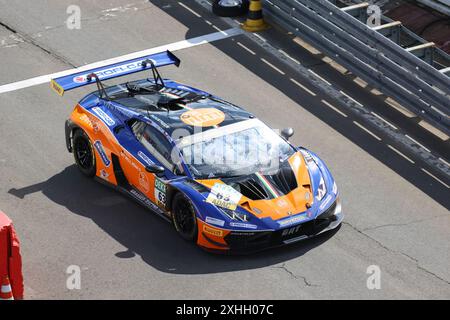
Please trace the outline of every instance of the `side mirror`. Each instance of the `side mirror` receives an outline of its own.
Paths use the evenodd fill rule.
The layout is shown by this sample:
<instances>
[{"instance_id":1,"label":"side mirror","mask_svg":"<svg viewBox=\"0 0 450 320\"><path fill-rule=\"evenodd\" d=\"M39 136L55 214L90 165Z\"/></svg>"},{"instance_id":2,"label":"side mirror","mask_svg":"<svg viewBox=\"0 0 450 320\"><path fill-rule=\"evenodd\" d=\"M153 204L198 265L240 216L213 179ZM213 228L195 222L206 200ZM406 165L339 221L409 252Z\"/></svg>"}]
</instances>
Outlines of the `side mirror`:
<instances>
[{"instance_id":1,"label":"side mirror","mask_svg":"<svg viewBox=\"0 0 450 320\"><path fill-rule=\"evenodd\" d=\"M286 128L281 131L281 136L285 138L287 140L294 135L294 129L292 128Z\"/></svg>"},{"instance_id":2,"label":"side mirror","mask_svg":"<svg viewBox=\"0 0 450 320\"><path fill-rule=\"evenodd\" d=\"M164 172L165 170L165 168L161 166L154 164L153 164L145 167L145 170L150 173L156 174L160 174Z\"/></svg>"}]
</instances>

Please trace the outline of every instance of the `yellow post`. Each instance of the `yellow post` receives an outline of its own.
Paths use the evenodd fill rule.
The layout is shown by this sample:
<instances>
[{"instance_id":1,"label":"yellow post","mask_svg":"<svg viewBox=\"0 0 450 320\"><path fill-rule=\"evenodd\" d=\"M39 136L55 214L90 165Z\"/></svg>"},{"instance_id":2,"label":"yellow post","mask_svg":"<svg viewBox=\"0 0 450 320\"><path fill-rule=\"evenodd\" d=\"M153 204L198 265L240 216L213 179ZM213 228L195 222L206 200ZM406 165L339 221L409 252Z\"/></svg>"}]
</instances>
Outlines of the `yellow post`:
<instances>
[{"instance_id":1,"label":"yellow post","mask_svg":"<svg viewBox=\"0 0 450 320\"><path fill-rule=\"evenodd\" d=\"M243 29L249 32L257 32L265 30L269 28L268 24L264 21L263 17L262 6L262 1L260 0L250 0L249 12L248 17L246 21L242 26Z\"/></svg>"}]
</instances>

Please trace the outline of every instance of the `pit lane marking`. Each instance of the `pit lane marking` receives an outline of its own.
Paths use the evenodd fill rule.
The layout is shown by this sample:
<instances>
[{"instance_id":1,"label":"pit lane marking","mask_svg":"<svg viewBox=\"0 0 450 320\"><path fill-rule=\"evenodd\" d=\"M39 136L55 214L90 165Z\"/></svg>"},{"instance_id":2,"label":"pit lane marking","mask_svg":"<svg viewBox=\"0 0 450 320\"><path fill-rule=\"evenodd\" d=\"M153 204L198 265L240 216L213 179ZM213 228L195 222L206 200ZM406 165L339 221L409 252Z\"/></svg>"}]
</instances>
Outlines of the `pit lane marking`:
<instances>
[{"instance_id":1,"label":"pit lane marking","mask_svg":"<svg viewBox=\"0 0 450 320\"><path fill-rule=\"evenodd\" d=\"M450 163L449 163L445 160L443 158L439 158L439 162L440 161L445 164L449 167L450 167Z\"/></svg>"},{"instance_id":2,"label":"pit lane marking","mask_svg":"<svg viewBox=\"0 0 450 320\"><path fill-rule=\"evenodd\" d=\"M128 60L169 50L173 52L225 39L234 36L242 34L244 31L238 27L222 30L218 32L212 33L197 37L168 44L153 48L135 52L85 65L80 67L51 74L44 75L12 83L6 84L0 86L0 94L18 90L46 83L50 82L51 79L69 75L77 72L81 72L117 63Z\"/></svg>"},{"instance_id":3,"label":"pit lane marking","mask_svg":"<svg viewBox=\"0 0 450 320\"><path fill-rule=\"evenodd\" d=\"M395 130L397 130L397 127L392 124L386 120L385 119L374 112L371 112L372 116L373 115L391 127Z\"/></svg>"},{"instance_id":4,"label":"pit lane marking","mask_svg":"<svg viewBox=\"0 0 450 320\"><path fill-rule=\"evenodd\" d=\"M276 71L283 75L287 74L286 73L271 63L265 59L264 58L260 58L263 63L264 63Z\"/></svg>"},{"instance_id":5,"label":"pit lane marking","mask_svg":"<svg viewBox=\"0 0 450 320\"><path fill-rule=\"evenodd\" d=\"M295 79L291 78L290 79L291 83L292 82L301 88L308 93L313 96L316 96L316 93L315 93L297 81Z\"/></svg>"},{"instance_id":6,"label":"pit lane marking","mask_svg":"<svg viewBox=\"0 0 450 320\"><path fill-rule=\"evenodd\" d=\"M405 135L408 139L412 141L425 150L430 153L431 153L430 149L427 148L411 137L409 135L405 134Z\"/></svg>"},{"instance_id":7,"label":"pit lane marking","mask_svg":"<svg viewBox=\"0 0 450 320\"><path fill-rule=\"evenodd\" d=\"M330 86L332 86L332 84L328 81L322 77L312 70L310 69L307 70L314 75L316 77L325 83Z\"/></svg>"},{"instance_id":8,"label":"pit lane marking","mask_svg":"<svg viewBox=\"0 0 450 320\"><path fill-rule=\"evenodd\" d=\"M340 92L342 94L357 104L362 107L364 107L363 104L358 101L343 91L341 89Z\"/></svg>"},{"instance_id":9,"label":"pit lane marking","mask_svg":"<svg viewBox=\"0 0 450 320\"><path fill-rule=\"evenodd\" d=\"M248 52L253 55L256 55L256 53L246 46L240 42L237 42L237 46L238 45L242 48Z\"/></svg>"},{"instance_id":10,"label":"pit lane marking","mask_svg":"<svg viewBox=\"0 0 450 320\"><path fill-rule=\"evenodd\" d=\"M202 16L198 13L186 5L180 2L178 2L179 5L183 7L187 10L191 12L193 14L199 18L202 18Z\"/></svg>"},{"instance_id":11,"label":"pit lane marking","mask_svg":"<svg viewBox=\"0 0 450 320\"><path fill-rule=\"evenodd\" d=\"M430 176L443 185L447 188L448 188L449 190L450 186L444 182L428 171L426 169L422 168L421 169L421 170Z\"/></svg>"},{"instance_id":12,"label":"pit lane marking","mask_svg":"<svg viewBox=\"0 0 450 320\"><path fill-rule=\"evenodd\" d=\"M415 162L404 154L392 146L388 144L386 145L393 151L408 161L413 164L415 164Z\"/></svg>"},{"instance_id":13,"label":"pit lane marking","mask_svg":"<svg viewBox=\"0 0 450 320\"><path fill-rule=\"evenodd\" d=\"M292 57L287 53L281 49L278 49L278 52L282 54L286 57L291 60L297 64L301 65L299 64L302 64L296 59Z\"/></svg>"},{"instance_id":14,"label":"pit lane marking","mask_svg":"<svg viewBox=\"0 0 450 320\"><path fill-rule=\"evenodd\" d=\"M336 112L342 116L347 118L348 116L337 108L335 107L327 101L325 100L321 100L321 102Z\"/></svg>"},{"instance_id":15,"label":"pit lane marking","mask_svg":"<svg viewBox=\"0 0 450 320\"><path fill-rule=\"evenodd\" d=\"M382 139L365 127L356 121L353 121L354 124L366 132L379 141L382 141Z\"/></svg>"}]
</instances>

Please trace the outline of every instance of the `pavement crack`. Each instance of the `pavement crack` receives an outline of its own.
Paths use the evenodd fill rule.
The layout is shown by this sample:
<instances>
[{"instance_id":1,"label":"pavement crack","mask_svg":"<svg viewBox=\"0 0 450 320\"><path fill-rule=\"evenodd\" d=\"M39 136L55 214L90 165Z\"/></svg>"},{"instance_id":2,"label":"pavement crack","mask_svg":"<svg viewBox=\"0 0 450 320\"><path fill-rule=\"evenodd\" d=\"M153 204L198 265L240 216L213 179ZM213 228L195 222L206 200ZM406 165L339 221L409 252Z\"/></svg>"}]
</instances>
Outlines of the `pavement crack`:
<instances>
[{"instance_id":1,"label":"pavement crack","mask_svg":"<svg viewBox=\"0 0 450 320\"><path fill-rule=\"evenodd\" d=\"M5 23L0 21L0 26L4 28L12 33L17 37L21 39L25 42L34 46L47 54L60 61L74 68L78 67L66 58L54 52L40 44L31 37L27 36L27 35L20 32L11 26Z\"/></svg>"},{"instance_id":2,"label":"pavement crack","mask_svg":"<svg viewBox=\"0 0 450 320\"><path fill-rule=\"evenodd\" d=\"M380 225L372 227L362 229L361 231L370 231L388 227L398 227L407 226L413 224L419 223L433 219L440 218L440 217L449 216L446 214L442 215L433 216L428 218L427 218L411 221L407 223L399 223L395 224L395 223Z\"/></svg>"},{"instance_id":3,"label":"pavement crack","mask_svg":"<svg viewBox=\"0 0 450 320\"><path fill-rule=\"evenodd\" d=\"M298 280L302 280L302 281L306 287L319 287L319 285L313 284L309 281L307 279L305 276L297 275L293 272L287 268L286 263L282 263L281 265L272 267L273 269L277 269L282 270L288 274L293 278Z\"/></svg>"},{"instance_id":4,"label":"pavement crack","mask_svg":"<svg viewBox=\"0 0 450 320\"><path fill-rule=\"evenodd\" d=\"M389 252L394 254L401 255L413 261L416 266L416 268L432 276L441 281L445 282L446 284L450 284L450 282L429 270L421 266L419 260L407 254L400 251L393 250L390 248L386 246L379 241L364 232L364 230L368 230L367 229L361 230L349 223L343 220L342 224L348 226L355 231L367 238L373 241L378 245Z\"/></svg>"}]
</instances>

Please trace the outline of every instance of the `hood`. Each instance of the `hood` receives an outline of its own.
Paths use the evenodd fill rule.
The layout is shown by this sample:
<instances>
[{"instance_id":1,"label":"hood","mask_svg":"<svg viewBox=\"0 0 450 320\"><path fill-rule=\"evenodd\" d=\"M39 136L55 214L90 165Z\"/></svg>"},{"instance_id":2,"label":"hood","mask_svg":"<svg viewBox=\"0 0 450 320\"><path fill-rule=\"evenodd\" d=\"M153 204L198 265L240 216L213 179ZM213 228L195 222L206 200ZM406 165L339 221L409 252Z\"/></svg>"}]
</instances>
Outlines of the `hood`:
<instances>
[{"instance_id":1,"label":"hood","mask_svg":"<svg viewBox=\"0 0 450 320\"><path fill-rule=\"evenodd\" d=\"M197 181L211 190L217 184L225 184L231 187L242 195L238 203L240 207L251 213L259 219L270 218L273 220L279 220L301 212L305 212L312 204L314 198L312 191L311 181L307 166L301 153L297 152L286 161L280 164L279 170L271 174L265 174L255 173L243 176L230 178L198 180Z\"/></svg>"}]
</instances>

